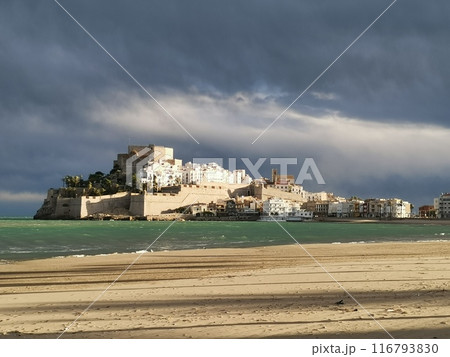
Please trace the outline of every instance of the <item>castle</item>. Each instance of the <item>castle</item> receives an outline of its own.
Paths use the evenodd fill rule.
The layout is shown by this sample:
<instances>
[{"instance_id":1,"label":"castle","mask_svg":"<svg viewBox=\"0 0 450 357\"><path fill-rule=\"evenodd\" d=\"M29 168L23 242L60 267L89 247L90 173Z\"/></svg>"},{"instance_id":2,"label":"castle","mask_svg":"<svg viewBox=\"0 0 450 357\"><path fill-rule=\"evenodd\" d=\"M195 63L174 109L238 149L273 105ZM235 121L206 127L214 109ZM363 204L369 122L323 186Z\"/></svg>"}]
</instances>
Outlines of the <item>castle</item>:
<instances>
[{"instance_id":1,"label":"castle","mask_svg":"<svg viewBox=\"0 0 450 357\"><path fill-rule=\"evenodd\" d=\"M42 206L35 215L35 219L99 219L103 217L152 219L177 212L182 212L184 208L245 197L250 197L259 204L252 207L256 213L262 206L262 200L275 197L301 203L307 201L304 192L298 189L289 192L278 187L276 182L272 185L257 184L242 170L226 170L216 163L188 163L182 166L182 161L173 157L173 148L152 145L144 146L128 146L128 152L118 154L110 174L99 178L102 173L91 174L88 181L66 179L66 187L49 190Z\"/></svg>"}]
</instances>

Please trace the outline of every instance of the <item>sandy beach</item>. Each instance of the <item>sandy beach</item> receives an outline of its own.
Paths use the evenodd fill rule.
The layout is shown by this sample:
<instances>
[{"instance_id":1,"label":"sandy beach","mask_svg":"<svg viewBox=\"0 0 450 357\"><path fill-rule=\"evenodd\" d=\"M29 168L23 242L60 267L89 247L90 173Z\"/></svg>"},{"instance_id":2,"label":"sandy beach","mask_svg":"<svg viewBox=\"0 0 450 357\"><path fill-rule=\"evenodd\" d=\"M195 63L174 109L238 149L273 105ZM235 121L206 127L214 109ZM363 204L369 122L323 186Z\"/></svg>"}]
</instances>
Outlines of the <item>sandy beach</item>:
<instances>
[{"instance_id":1,"label":"sandy beach","mask_svg":"<svg viewBox=\"0 0 450 357\"><path fill-rule=\"evenodd\" d=\"M299 245L234 249L212 249L145 253L61 338L389 338L388 333L397 338L450 338L450 241L419 243L325 244L304 246L342 286L338 285ZM56 338L99 296L137 256L136 253L104 256L57 258L0 264L0 338ZM359 305L341 288L345 289L362 305Z\"/></svg>"}]
</instances>

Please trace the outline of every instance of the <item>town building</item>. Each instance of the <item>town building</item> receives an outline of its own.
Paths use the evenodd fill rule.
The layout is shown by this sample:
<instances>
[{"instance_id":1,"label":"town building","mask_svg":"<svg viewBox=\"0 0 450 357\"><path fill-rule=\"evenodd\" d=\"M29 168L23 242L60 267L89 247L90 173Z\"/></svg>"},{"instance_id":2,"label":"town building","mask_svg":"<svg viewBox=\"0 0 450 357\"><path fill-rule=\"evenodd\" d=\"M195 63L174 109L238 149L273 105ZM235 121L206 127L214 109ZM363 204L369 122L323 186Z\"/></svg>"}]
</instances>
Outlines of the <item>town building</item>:
<instances>
[{"instance_id":1,"label":"town building","mask_svg":"<svg viewBox=\"0 0 450 357\"><path fill-rule=\"evenodd\" d=\"M328 206L328 216L342 218L355 217L355 202L351 201L339 201L335 202L330 202Z\"/></svg>"},{"instance_id":2,"label":"town building","mask_svg":"<svg viewBox=\"0 0 450 357\"><path fill-rule=\"evenodd\" d=\"M272 169L272 178L271 182L272 184L285 185L294 185L295 183L295 177L292 175L282 175L278 174L278 170L276 169Z\"/></svg>"},{"instance_id":3,"label":"town building","mask_svg":"<svg viewBox=\"0 0 450 357\"><path fill-rule=\"evenodd\" d=\"M438 217L442 219L450 219L450 193L442 193L438 199Z\"/></svg>"},{"instance_id":4,"label":"town building","mask_svg":"<svg viewBox=\"0 0 450 357\"><path fill-rule=\"evenodd\" d=\"M434 208L436 212L436 217L440 218L439 217L439 202L440 198L438 197L439 198L434 198Z\"/></svg>"},{"instance_id":5,"label":"town building","mask_svg":"<svg viewBox=\"0 0 450 357\"><path fill-rule=\"evenodd\" d=\"M326 217L329 215L329 211L330 201L326 200L319 200L317 201L313 200L309 200L302 205L302 208L309 212L311 212L317 217Z\"/></svg>"},{"instance_id":6,"label":"town building","mask_svg":"<svg viewBox=\"0 0 450 357\"><path fill-rule=\"evenodd\" d=\"M240 184L250 184L252 181L251 177L242 169L230 171L225 169L216 163L201 164L189 162L181 168L182 172L182 183L186 184L215 183Z\"/></svg>"},{"instance_id":7,"label":"town building","mask_svg":"<svg viewBox=\"0 0 450 357\"><path fill-rule=\"evenodd\" d=\"M384 217L387 218L409 218L411 217L412 205L408 202L401 199L395 198L391 199L387 199L385 205L384 210L385 214Z\"/></svg>"},{"instance_id":8,"label":"town building","mask_svg":"<svg viewBox=\"0 0 450 357\"><path fill-rule=\"evenodd\" d=\"M121 153L117 155L117 159L114 160L113 167L118 170L124 173L132 167L134 173L136 171L136 167L141 168L150 162L156 162L169 160L173 159L173 148L161 146L151 144L146 146L133 145L129 145L127 153Z\"/></svg>"},{"instance_id":9,"label":"town building","mask_svg":"<svg viewBox=\"0 0 450 357\"><path fill-rule=\"evenodd\" d=\"M436 215L437 210L435 209L434 205L426 205L419 207L419 217L422 218L437 218L437 213Z\"/></svg>"},{"instance_id":10,"label":"town building","mask_svg":"<svg viewBox=\"0 0 450 357\"><path fill-rule=\"evenodd\" d=\"M401 199L396 198L390 199L378 198L374 199L373 198L369 199L366 199L362 205L360 205L360 216L369 218L388 219L411 218L412 205L408 202Z\"/></svg>"},{"instance_id":11,"label":"town building","mask_svg":"<svg viewBox=\"0 0 450 357\"><path fill-rule=\"evenodd\" d=\"M263 203L263 215L285 216L286 215L286 211L288 206L286 201L280 198L270 198L272 199L265 200Z\"/></svg>"},{"instance_id":12,"label":"town building","mask_svg":"<svg viewBox=\"0 0 450 357\"><path fill-rule=\"evenodd\" d=\"M327 201L334 198L332 193L328 193L324 191L320 191L322 192L305 192L304 197L307 201Z\"/></svg>"},{"instance_id":13,"label":"town building","mask_svg":"<svg viewBox=\"0 0 450 357\"><path fill-rule=\"evenodd\" d=\"M263 201L263 216L273 216L280 219L287 219L295 217L305 219L312 219L313 215L313 212L309 212L302 208L300 203L296 202L293 202L279 198L274 197L267 200Z\"/></svg>"},{"instance_id":14,"label":"town building","mask_svg":"<svg viewBox=\"0 0 450 357\"><path fill-rule=\"evenodd\" d=\"M229 184L250 184L253 180L243 169L230 171L213 162L206 164L201 164L189 162L183 166L182 160L174 159L173 152L173 148L161 146L151 145L146 146L130 145L127 153L118 154L117 158L114 162L114 168L125 176L126 174L127 185L135 187L142 191L150 191L159 190L164 187L186 184L218 183Z\"/></svg>"}]
</instances>

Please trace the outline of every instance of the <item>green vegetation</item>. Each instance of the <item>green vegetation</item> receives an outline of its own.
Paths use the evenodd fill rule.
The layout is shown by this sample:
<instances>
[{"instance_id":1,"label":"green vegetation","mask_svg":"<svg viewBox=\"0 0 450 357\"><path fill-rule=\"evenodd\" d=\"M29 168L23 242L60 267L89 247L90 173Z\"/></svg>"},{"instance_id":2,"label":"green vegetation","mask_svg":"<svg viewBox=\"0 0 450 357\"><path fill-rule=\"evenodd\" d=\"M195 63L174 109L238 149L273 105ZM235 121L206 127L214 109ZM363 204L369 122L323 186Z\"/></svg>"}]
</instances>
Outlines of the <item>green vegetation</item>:
<instances>
[{"instance_id":1,"label":"green vegetation","mask_svg":"<svg viewBox=\"0 0 450 357\"><path fill-rule=\"evenodd\" d=\"M109 195L121 192L125 192L130 190L130 188L123 185L124 181L125 181L123 175L118 168L114 168L108 175L100 171L90 174L87 180L84 180L81 175L71 176L68 175L63 178L63 182L66 189L66 197L76 197L79 192L77 189L83 189L81 194L92 196Z\"/></svg>"}]
</instances>

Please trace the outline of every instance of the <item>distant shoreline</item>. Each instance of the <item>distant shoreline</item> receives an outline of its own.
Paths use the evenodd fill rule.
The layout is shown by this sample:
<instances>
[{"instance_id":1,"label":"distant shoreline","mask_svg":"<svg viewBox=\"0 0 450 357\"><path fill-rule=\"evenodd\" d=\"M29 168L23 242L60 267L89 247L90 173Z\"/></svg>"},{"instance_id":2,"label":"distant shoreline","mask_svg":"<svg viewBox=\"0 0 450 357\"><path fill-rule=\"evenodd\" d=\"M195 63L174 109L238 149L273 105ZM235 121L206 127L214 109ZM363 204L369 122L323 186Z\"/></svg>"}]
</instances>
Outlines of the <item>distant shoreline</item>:
<instances>
[{"instance_id":1,"label":"distant shoreline","mask_svg":"<svg viewBox=\"0 0 450 357\"><path fill-rule=\"evenodd\" d=\"M357 218L316 217L311 221L300 222L303 223L355 223L374 224L378 223L393 224L419 224L442 225L450 225L450 219L442 219L432 218L428 219L424 218L399 218L395 219ZM108 216L108 219L51 219L57 221L70 221L109 220L109 219L127 221L139 221L148 220L141 217L133 217L131 216L126 219L122 216L118 217ZM181 221L185 220L194 221L222 221L233 220L228 217L220 217L217 219L213 219L216 217L194 217L191 215L182 215L177 218ZM37 220L48 221L48 219L35 219L31 216L25 216L21 217L15 216L8 217L3 215L0 220ZM163 215L153 217L147 221L172 221L177 219L174 214L168 214L167 217ZM247 220L251 222L255 220ZM237 221L240 219L233 219Z\"/></svg>"},{"instance_id":2,"label":"distant shoreline","mask_svg":"<svg viewBox=\"0 0 450 357\"><path fill-rule=\"evenodd\" d=\"M312 222L323 223L355 223L374 224L378 223L389 224L418 224L441 225L450 225L450 220L444 219L435 219L413 218L409 218L387 219L379 219L357 218L342 218L326 217L321 218L315 218Z\"/></svg>"},{"instance_id":3,"label":"distant shoreline","mask_svg":"<svg viewBox=\"0 0 450 357\"><path fill-rule=\"evenodd\" d=\"M177 220L184 221L220 222L227 221L251 221L258 222L255 218L248 219L244 217L227 216L221 217L196 217L192 215L186 215L168 214L166 215L160 215L147 218L146 217L120 216L109 215L103 218L64 219L52 219L50 220L71 221L102 221L106 220L129 221L173 221ZM424 218L396 218L390 219L368 218L347 218L325 217L317 217L312 220L306 220L302 222L294 222L297 223L352 223L375 224L379 223L386 224L418 224L441 225L450 225L450 220L433 218L428 219ZM1 217L0 220L17 219L32 219L32 217ZM49 219L34 219L35 220L39 221L40 220L46 221Z\"/></svg>"}]
</instances>

